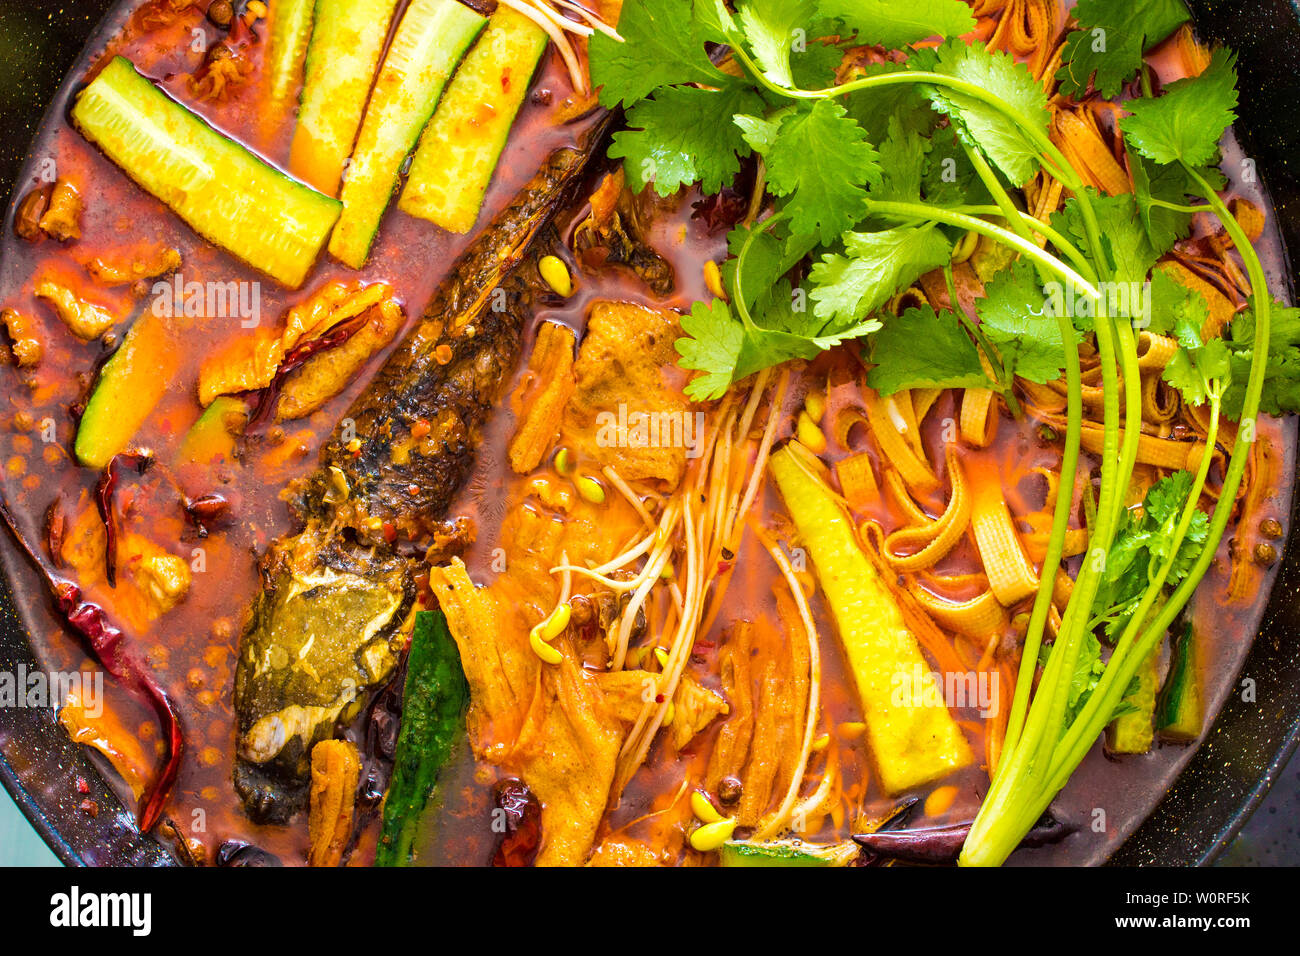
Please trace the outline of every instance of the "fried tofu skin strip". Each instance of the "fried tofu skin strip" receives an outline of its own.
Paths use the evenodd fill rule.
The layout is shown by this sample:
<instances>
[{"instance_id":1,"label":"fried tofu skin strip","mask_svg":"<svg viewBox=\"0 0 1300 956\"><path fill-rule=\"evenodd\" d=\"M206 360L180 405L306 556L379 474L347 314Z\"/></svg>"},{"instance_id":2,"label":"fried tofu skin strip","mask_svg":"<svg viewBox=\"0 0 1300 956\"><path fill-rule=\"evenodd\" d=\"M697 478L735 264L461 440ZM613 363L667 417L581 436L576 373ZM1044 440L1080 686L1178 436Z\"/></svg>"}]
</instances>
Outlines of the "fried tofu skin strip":
<instances>
[{"instance_id":1,"label":"fried tofu skin strip","mask_svg":"<svg viewBox=\"0 0 1300 956\"><path fill-rule=\"evenodd\" d=\"M527 372L536 384L526 397L520 423L508 450L512 469L519 474L527 474L539 465L556 441L567 405L575 387L573 376L575 338L573 331L559 324L546 322L539 329Z\"/></svg>"},{"instance_id":2,"label":"fried tofu skin strip","mask_svg":"<svg viewBox=\"0 0 1300 956\"><path fill-rule=\"evenodd\" d=\"M335 867L340 865L352 832L356 793L360 775L361 764L355 745L343 740L325 740L314 746L311 756L310 804L308 825L310 844L307 863L315 867Z\"/></svg>"}]
</instances>

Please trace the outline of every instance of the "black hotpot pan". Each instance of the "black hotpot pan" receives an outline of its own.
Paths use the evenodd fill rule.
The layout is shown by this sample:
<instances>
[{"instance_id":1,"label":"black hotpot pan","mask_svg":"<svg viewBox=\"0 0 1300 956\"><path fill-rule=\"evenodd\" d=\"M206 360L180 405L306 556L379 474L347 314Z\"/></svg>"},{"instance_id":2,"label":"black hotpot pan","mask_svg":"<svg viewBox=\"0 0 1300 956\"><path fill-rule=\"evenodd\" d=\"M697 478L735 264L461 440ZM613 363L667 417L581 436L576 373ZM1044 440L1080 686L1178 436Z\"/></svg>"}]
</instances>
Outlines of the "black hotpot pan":
<instances>
[{"instance_id":1,"label":"black hotpot pan","mask_svg":"<svg viewBox=\"0 0 1300 956\"><path fill-rule=\"evenodd\" d=\"M1264 796L1300 740L1300 546L1292 534L1261 627L1241 675L1253 679L1257 696L1253 703L1231 694L1199 750L1151 815L1110 858L1111 865L1189 865L1210 863L1233 837ZM135 831L132 814L122 807L85 754L59 729L49 709L0 708L0 780L35 828L64 862L73 865L166 865L176 862L160 842ZM1238 51L1241 95L1237 133L1268 188L1286 249L1300 250L1300 18L1300 3L1286 0L1190 0L1198 33L1205 40L1221 42ZM0 210L8 207L13 184L49 102L80 51L116 0L0 0L0 48L7 69L0 71ZM0 575L0 671L38 666L9 588L39 587L34 577L19 573L12 582ZM95 816L81 808L87 798L99 806ZM12 553L12 542L5 538L0 548Z\"/></svg>"}]
</instances>

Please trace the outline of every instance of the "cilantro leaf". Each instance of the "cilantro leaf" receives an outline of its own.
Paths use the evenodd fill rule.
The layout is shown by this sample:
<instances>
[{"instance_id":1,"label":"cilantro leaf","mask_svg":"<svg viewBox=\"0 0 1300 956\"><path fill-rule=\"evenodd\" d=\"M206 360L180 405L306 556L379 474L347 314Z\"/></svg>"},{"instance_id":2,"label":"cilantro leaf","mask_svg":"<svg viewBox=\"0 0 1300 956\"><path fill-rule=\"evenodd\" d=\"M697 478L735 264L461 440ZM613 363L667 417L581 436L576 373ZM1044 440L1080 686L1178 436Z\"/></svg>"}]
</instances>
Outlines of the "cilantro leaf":
<instances>
[{"instance_id":1,"label":"cilantro leaf","mask_svg":"<svg viewBox=\"0 0 1300 956\"><path fill-rule=\"evenodd\" d=\"M1049 118L1046 96L1041 85L1024 66L1005 53L992 53L980 44L969 45L957 38L936 49L919 51L909 62L914 67L944 74L977 86L1007 102L1030 128L1046 134ZM992 163L1006 175L1013 185L1022 186L1036 173L1039 165L1039 151L1020 124L1009 121L1006 115L974 96L944 87L928 87L928 94L935 109L948 115L959 133L966 142L982 150Z\"/></svg>"},{"instance_id":2,"label":"cilantro leaf","mask_svg":"<svg viewBox=\"0 0 1300 956\"><path fill-rule=\"evenodd\" d=\"M911 129L925 135L936 126L940 118L933 109L922 87L916 84L898 84L865 91L859 91L848 95L846 105L849 113L864 130L871 143L881 143L887 135L890 122L896 116L905 129ZM901 72L908 68L905 64L884 62L863 64L855 67L850 80Z\"/></svg>"},{"instance_id":3,"label":"cilantro leaf","mask_svg":"<svg viewBox=\"0 0 1300 956\"><path fill-rule=\"evenodd\" d=\"M846 340L863 336L880 328L879 322L831 323L820 322L807 311L802 290L793 290L788 282L780 282L765 299L767 307L748 325L720 298L709 304L695 303L689 316L683 317L681 324L687 335L675 342L682 367L705 372L688 383L687 394L697 400L720 397L730 385L758 371L795 358L810 359Z\"/></svg>"},{"instance_id":4,"label":"cilantro leaf","mask_svg":"<svg viewBox=\"0 0 1300 956\"><path fill-rule=\"evenodd\" d=\"M746 305L752 309L765 297L770 295L779 280L810 252L817 242L815 237L804 235L789 235L785 221L769 226L765 223L737 226L728 234L728 248L731 256L722 267L724 281L735 297L737 286L736 279L741 253L752 232L759 231L753 237L743 261L743 291Z\"/></svg>"},{"instance_id":5,"label":"cilantro leaf","mask_svg":"<svg viewBox=\"0 0 1300 956\"><path fill-rule=\"evenodd\" d=\"M1096 216L1102 243L1103 261L1093 263L1099 275L1115 283L1142 283L1160 254L1152 245L1141 222L1134 195L1127 193L1111 196L1102 194L1090 187L1085 188ZM1072 197L1061 211L1052 216L1051 226L1074 238L1081 251L1087 254L1089 249L1088 232L1085 227L1083 213L1077 199Z\"/></svg>"},{"instance_id":6,"label":"cilantro leaf","mask_svg":"<svg viewBox=\"0 0 1300 956\"><path fill-rule=\"evenodd\" d=\"M725 0L693 0L693 14L697 33L704 40L720 44L730 44L738 29L735 19L727 5ZM620 24L624 23L624 14L620 14L619 20Z\"/></svg>"},{"instance_id":7,"label":"cilantro leaf","mask_svg":"<svg viewBox=\"0 0 1300 956\"><path fill-rule=\"evenodd\" d=\"M1153 200L1186 205L1188 196L1195 195L1194 185L1185 168L1178 164L1158 165L1130 148L1128 152L1129 167L1132 172L1135 195L1144 228L1153 247L1162 255L1174 246L1176 242L1190 235L1192 215L1153 204ZM1206 167L1198 172L1217 188L1223 185L1222 173L1216 168Z\"/></svg>"},{"instance_id":8,"label":"cilantro leaf","mask_svg":"<svg viewBox=\"0 0 1300 956\"><path fill-rule=\"evenodd\" d=\"M840 20L857 32L860 42L880 45L888 49L900 49L918 41L937 36L942 38L955 37L973 30L976 24L968 5L958 0L908 0L904 4L894 0L818 0L818 6L823 15Z\"/></svg>"},{"instance_id":9,"label":"cilantro leaf","mask_svg":"<svg viewBox=\"0 0 1300 956\"><path fill-rule=\"evenodd\" d=\"M1093 609L1094 616L1104 620L1107 636L1117 637L1140 602L1157 570L1170 556L1170 544L1194 482L1194 476L1188 471L1178 471L1156 483L1148 490L1141 509L1129 509L1126 521L1117 534L1108 553ZM1165 583L1166 590L1172 590L1187 576L1203 548L1208 534L1209 516L1199 508L1193 516Z\"/></svg>"},{"instance_id":10,"label":"cilantro leaf","mask_svg":"<svg viewBox=\"0 0 1300 956\"><path fill-rule=\"evenodd\" d=\"M1225 383L1229 380L1231 372L1231 357L1225 342L1219 338L1214 338L1204 345L1191 349L1185 347L1178 350L1168 363L1162 373L1162 379L1171 386L1178 389L1185 401L1194 406L1202 405L1209 398L1211 383L1216 380Z\"/></svg>"},{"instance_id":11,"label":"cilantro leaf","mask_svg":"<svg viewBox=\"0 0 1300 956\"><path fill-rule=\"evenodd\" d=\"M1184 347L1200 347L1200 331L1204 326L1209 314L1209 308L1203 293L1174 279L1167 269L1161 268L1152 272L1151 285L1151 321L1147 328L1151 332L1163 334L1173 334Z\"/></svg>"},{"instance_id":12,"label":"cilantro leaf","mask_svg":"<svg viewBox=\"0 0 1300 956\"><path fill-rule=\"evenodd\" d=\"M844 52L827 39L815 40L810 39L792 47L791 69L796 88L817 90L835 86L836 74L844 59ZM826 23L825 27L814 25L808 32L808 37L818 37L831 32L831 25Z\"/></svg>"},{"instance_id":13,"label":"cilantro leaf","mask_svg":"<svg viewBox=\"0 0 1300 956\"><path fill-rule=\"evenodd\" d=\"M1226 341L1216 337L1205 343L1201 333L1209 315L1209 307L1200 291L1178 284L1162 272L1157 272L1153 284L1153 300L1157 299L1156 283L1161 284L1158 296L1163 317L1180 345L1162 372L1162 380L1180 392L1184 401L1195 406L1205 404L1214 389L1220 395L1232 380L1231 357Z\"/></svg>"},{"instance_id":14,"label":"cilantro leaf","mask_svg":"<svg viewBox=\"0 0 1300 956\"><path fill-rule=\"evenodd\" d=\"M686 387L686 394L693 399L698 400L720 397L732 383L732 376L741 348L744 332L742 324L733 318L725 300L715 299L711 304L698 301L693 304L689 315L684 315L679 322L685 335L676 339L675 348L679 354L681 367L706 373L693 378Z\"/></svg>"},{"instance_id":15,"label":"cilantro leaf","mask_svg":"<svg viewBox=\"0 0 1300 956\"><path fill-rule=\"evenodd\" d=\"M630 106L647 97L659 87L688 83L702 83L713 87L725 81L725 75L712 64L705 52L703 30L692 16L692 0L625 0L619 19L619 31L626 42L621 43L599 32L592 37L589 48L590 71L593 84L600 87L599 102L608 107L619 105Z\"/></svg>"},{"instance_id":16,"label":"cilantro leaf","mask_svg":"<svg viewBox=\"0 0 1300 956\"><path fill-rule=\"evenodd\" d=\"M928 201L944 206L963 205L991 205L994 200L963 149L954 130L936 130L930 141L930 148L922 180L922 192Z\"/></svg>"},{"instance_id":17,"label":"cilantro leaf","mask_svg":"<svg viewBox=\"0 0 1300 956\"><path fill-rule=\"evenodd\" d=\"M713 194L732 181L740 170L740 160L751 152L733 118L736 114L763 108L761 97L748 87L733 83L714 91L690 87L667 87L633 106L626 115L629 128L616 133L607 154L612 158L623 158L627 180L637 192L651 182L660 196L669 196L682 186L700 182L705 194Z\"/></svg>"},{"instance_id":18,"label":"cilantro leaf","mask_svg":"<svg viewBox=\"0 0 1300 956\"><path fill-rule=\"evenodd\" d=\"M1076 97L1086 91L1090 78L1095 78L1095 88L1108 98L1116 96L1125 81L1134 76L1142 65L1143 55L1162 41L1190 17L1184 0L1079 0L1072 13L1081 28L1069 34L1062 53L1062 64L1056 75L1062 93Z\"/></svg>"},{"instance_id":19,"label":"cilantro leaf","mask_svg":"<svg viewBox=\"0 0 1300 956\"><path fill-rule=\"evenodd\" d=\"M981 362L978 351L952 311L937 312L929 305L918 308L908 308L901 316L887 318L870 340L869 356L875 367L867 374L867 383L882 395L889 395L904 389L920 387L941 388L989 387L990 379Z\"/></svg>"},{"instance_id":20,"label":"cilantro leaf","mask_svg":"<svg viewBox=\"0 0 1300 956\"><path fill-rule=\"evenodd\" d=\"M813 266L809 277L814 286L810 295L816 304L815 312L820 318L842 321L854 321L874 311L898 291L910 284L921 275L950 261L952 248L943 233L932 225L903 226L879 232L846 234L843 238L847 255L829 253Z\"/></svg>"},{"instance_id":21,"label":"cilantro leaf","mask_svg":"<svg viewBox=\"0 0 1300 956\"><path fill-rule=\"evenodd\" d=\"M843 106L828 99L820 99L810 108L801 108L784 116L775 138L763 144L770 191L776 196L787 197L784 208L791 216L792 230L797 233L818 234L823 242L829 242L864 218L868 186L879 187L882 178L878 153L867 140L864 132L847 114Z\"/></svg>"},{"instance_id":22,"label":"cilantro leaf","mask_svg":"<svg viewBox=\"0 0 1300 956\"><path fill-rule=\"evenodd\" d=\"M880 162L883 172L881 188L873 192L873 198L895 201L920 201L922 191L922 178L927 166L927 157L932 144L913 129L906 128L896 115L890 119L887 136L879 145Z\"/></svg>"},{"instance_id":23,"label":"cilantro leaf","mask_svg":"<svg viewBox=\"0 0 1300 956\"><path fill-rule=\"evenodd\" d=\"M1132 100L1126 105L1132 114L1119 121L1127 142L1143 155L1162 165L1180 160L1194 167L1203 166L1215 158L1221 137L1234 120L1237 101L1235 54L1218 48L1213 54L1210 63L1201 75L1171 83L1162 96Z\"/></svg>"},{"instance_id":24,"label":"cilantro leaf","mask_svg":"<svg viewBox=\"0 0 1300 956\"><path fill-rule=\"evenodd\" d=\"M975 303L982 333L997 350L1006 376L1016 375L1033 382L1044 384L1059 378L1064 365L1058 324L1047 313L1045 295L1033 266L1025 260L1017 260L1009 269L1002 272L986 287L986 296Z\"/></svg>"},{"instance_id":25,"label":"cilantro leaf","mask_svg":"<svg viewBox=\"0 0 1300 956\"><path fill-rule=\"evenodd\" d=\"M1269 346L1260 405L1261 412L1275 416L1300 412L1300 310L1274 302L1271 312ZM1225 340L1229 350L1232 381L1224 393L1222 405L1225 416L1234 420L1240 420L1246 385L1252 360L1256 304L1252 304L1231 322Z\"/></svg>"},{"instance_id":26,"label":"cilantro leaf","mask_svg":"<svg viewBox=\"0 0 1300 956\"><path fill-rule=\"evenodd\" d=\"M766 77L778 85L789 88L795 86L790 57L798 29L802 29L816 14L816 3L812 0L749 0L738 8L737 17L755 59Z\"/></svg>"}]
</instances>

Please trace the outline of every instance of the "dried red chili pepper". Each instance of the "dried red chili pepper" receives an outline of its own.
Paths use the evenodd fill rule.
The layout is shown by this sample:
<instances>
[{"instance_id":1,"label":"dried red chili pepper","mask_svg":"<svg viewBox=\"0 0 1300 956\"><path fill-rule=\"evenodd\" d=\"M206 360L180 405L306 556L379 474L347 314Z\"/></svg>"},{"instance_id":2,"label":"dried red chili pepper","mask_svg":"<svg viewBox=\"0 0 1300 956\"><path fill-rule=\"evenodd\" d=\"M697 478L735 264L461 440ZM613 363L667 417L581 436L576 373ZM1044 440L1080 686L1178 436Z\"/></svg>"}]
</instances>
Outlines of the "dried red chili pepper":
<instances>
[{"instance_id":1,"label":"dried red chili pepper","mask_svg":"<svg viewBox=\"0 0 1300 956\"><path fill-rule=\"evenodd\" d=\"M148 832L158 822L178 775L184 746L184 737L180 720L168 695L126 650L124 633L111 622L101 607L83 600L80 588L74 583L56 574L48 562L27 543L5 502L0 501L0 516L20 548L43 577L51 591L56 609L70 628L79 636L96 662L118 683L153 709L162 727L165 748L163 770L141 796L136 812L141 832Z\"/></svg>"},{"instance_id":2,"label":"dried red chili pepper","mask_svg":"<svg viewBox=\"0 0 1300 956\"><path fill-rule=\"evenodd\" d=\"M494 788L494 801L493 824L495 829L499 819L505 828L493 858L493 867L525 867L533 864L540 848L541 838L541 804L524 782L516 778L506 778L497 782Z\"/></svg>"},{"instance_id":3,"label":"dried red chili pepper","mask_svg":"<svg viewBox=\"0 0 1300 956\"><path fill-rule=\"evenodd\" d=\"M106 579L110 587L116 587L116 550L117 536L116 519L113 504L113 499L120 476L120 468L124 466L134 467L139 475L143 474L153 462L152 456L145 453L124 453L113 456L97 483L95 494L98 510L104 525L106 536L105 563Z\"/></svg>"},{"instance_id":4,"label":"dried red chili pepper","mask_svg":"<svg viewBox=\"0 0 1300 956\"><path fill-rule=\"evenodd\" d=\"M265 388L242 394L254 402L246 427L246 432L250 432L256 427L264 423L279 394L286 378L317 354L342 345L364 326L369 319L369 312L367 311L334 327L324 334L299 344L286 353L271 383Z\"/></svg>"}]
</instances>

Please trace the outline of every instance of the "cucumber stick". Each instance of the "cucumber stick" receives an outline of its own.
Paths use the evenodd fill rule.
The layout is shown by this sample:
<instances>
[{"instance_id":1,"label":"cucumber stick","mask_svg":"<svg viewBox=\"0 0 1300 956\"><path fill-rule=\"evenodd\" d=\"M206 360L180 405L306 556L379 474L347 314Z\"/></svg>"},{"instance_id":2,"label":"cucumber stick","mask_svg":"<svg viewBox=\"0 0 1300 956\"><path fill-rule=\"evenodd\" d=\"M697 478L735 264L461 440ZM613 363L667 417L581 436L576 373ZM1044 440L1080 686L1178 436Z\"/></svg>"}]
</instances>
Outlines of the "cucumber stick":
<instances>
[{"instance_id":1,"label":"cucumber stick","mask_svg":"<svg viewBox=\"0 0 1300 956\"><path fill-rule=\"evenodd\" d=\"M860 849L851 841L838 844L816 844L799 841L777 841L765 843L758 843L743 841L729 841L720 848L719 862L722 867L795 867L799 868L847 866L860 855Z\"/></svg>"},{"instance_id":2,"label":"cucumber stick","mask_svg":"<svg viewBox=\"0 0 1300 956\"><path fill-rule=\"evenodd\" d=\"M1139 754L1149 752L1154 740L1153 722L1159 681L1160 648L1158 646L1140 666L1129 693L1124 696L1124 703L1130 708L1116 718L1106 729L1106 750L1113 754Z\"/></svg>"},{"instance_id":3,"label":"cucumber stick","mask_svg":"<svg viewBox=\"0 0 1300 956\"><path fill-rule=\"evenodd\" d=\"M446 763L466 735L465 714L469 701L469 691L458 649L441 611L418 611L407 659L407 671L403 693L403 711L391 778L383 806L381 834L376 849L375 866L404 866L412 862L420 820Z\"/></svg>"},{"instance_id":4,"label":"cucumber stick","mask_svg":"<svg viewBox=\"0 0 1300 956\"><path fill-rule=\"evenodd\" d=\"M351 154L398 0L316 0L310 43L306 53L301 104L290 150L289 171L332 197L337 195L347 159Z\"/></svg>"},{"instance_id":5,"label":"cucumber stick","mask_svg":"<svg viewBox=\"0 0 1300 956\"><path fill-rule=\"evenodd\" d=\"M177 459L179 464L194 463L205 465L234 462L238 436L244 431L250 412L248 405L241 399L226 394L214 399L183 438Z\"/></svg>"},{"instance_id":6,"label":"cucumber stick","mask_svg":"<svg viewBox=\"0 0 1300 956\"><path fill-rule=\"evenodd\" d=\"M343 210L330 242L330 252L343 262L358 270L365 264L381 220L398 181L401 167L433 113L449 78L487 21L483 16L454 0L412 0L401 20L375 84L342 190Z\"/></svg>"},{"instance_id":7,"label":"cucumber stick","mask_svg":"<svg viewBox=\"0 0 1300 956\"><path fill-rule=\"evenodd\" d=\"M304 59L312 29L314 0L276 0L270 5L271 35L267 63L269 78L269 96L274 105L281 106L289 100L302 78Z\"/></svg>"},{"instance_id":8,"label":"cucumber stick","mask_svg":"<svg viewBox=\"0 0 1300 956\"><path fill-rule=\"evenodd\" d=\"M1192 742L1202 734L1204 719L1204 704L1199 667L1197 638L1190 623L1173 649L1169 673L1160 694L1156 715L1158 733L1162 739L1180 742Z\"/></svg>"},{"instance_id":9,"label":"cucumber stick","mask_svg":"<svg viewBox=\"0 0 1300 956\"><path fill-rule=\"evenodd\" d=\"M140 75L128 59L116 56L79 95L71 113L76 127L141 187L165 203L204 238L293 289L303 283L340 213L340 203L277 171L241 145L218 132Z\"/></svg>"},{"instance_id":10,"label":"cucumber stick","mask_svg":"<svg viewBox=\"0 0 1300 956\"><path fill-rule=\"evenodd\" d=\"M96 469L103 469L114 456L126 450L136 433L162 397L174 373L174 356L178 354L170 320L145 309L128 330L121 344L101 369L95 387L80 419L74 443L74 452L79 464Z\"/></svg>"},{"instance_id":11,"label":"cucumber stick","mask_svg":"<svg viewBox=\"0 0 1300 956\"><path fill-rule=\"evenodd\" d=\"M517 11L501 5L490 19L482 37L466 57L424 133L414 157L398 207L407 214L432 221L450 232L467 233L474 225L513 122L527 94L531 77L548 43L547 33Z\"/></svg>"}]
</instances>

